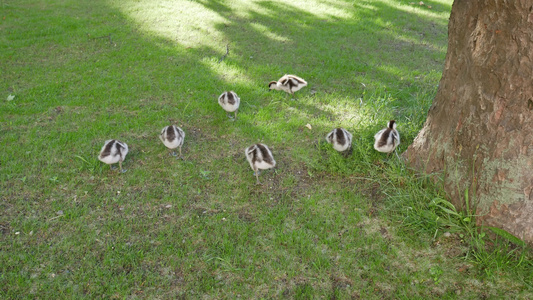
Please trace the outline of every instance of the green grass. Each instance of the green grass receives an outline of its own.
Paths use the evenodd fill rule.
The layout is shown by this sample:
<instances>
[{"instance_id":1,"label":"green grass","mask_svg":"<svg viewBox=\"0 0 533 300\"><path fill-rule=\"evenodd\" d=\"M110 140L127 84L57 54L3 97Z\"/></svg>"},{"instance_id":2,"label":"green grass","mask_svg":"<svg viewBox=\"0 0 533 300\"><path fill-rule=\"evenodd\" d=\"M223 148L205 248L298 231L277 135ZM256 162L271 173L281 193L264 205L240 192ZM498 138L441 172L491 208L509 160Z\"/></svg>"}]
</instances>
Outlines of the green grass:
<instances>
[{"instance_id":1,"label":"green grass","mask_svg":"<svg viewBox=\"0 0 533 300\"><path fill-rule=\"evenodd\" d=\"M411 171L394 156L388 158L372 149L373 135L394 117L403 140L399 150L404 151L421 128L437 88L445 58L450 0L426 1L426 6L391 0L266 1L212 0L186 1L7 1L0 3L0 146L0 250L0 297L5 298L213 298L217 299L250 298L410 299L532 297L533 264L530 249L503 234L479 234L472 215L449 206L437 182ZM244 156L244 148L261 140L272 149L279 166L261 174L259 187ZM118 174L96 159L105 139L118 138L130 145L125 174ZM162 127L173 123L185 129L184 162L172 158L157 136ZM353 154L345 159L324 142L325 134L339 125L354 133ZM278 91L268 92L268 83L286 73L299 75L309 82L295 100ZM225 90L236 90L242 101L237 122L229 121L215 99Z\"/></svg>"}]
</instances>

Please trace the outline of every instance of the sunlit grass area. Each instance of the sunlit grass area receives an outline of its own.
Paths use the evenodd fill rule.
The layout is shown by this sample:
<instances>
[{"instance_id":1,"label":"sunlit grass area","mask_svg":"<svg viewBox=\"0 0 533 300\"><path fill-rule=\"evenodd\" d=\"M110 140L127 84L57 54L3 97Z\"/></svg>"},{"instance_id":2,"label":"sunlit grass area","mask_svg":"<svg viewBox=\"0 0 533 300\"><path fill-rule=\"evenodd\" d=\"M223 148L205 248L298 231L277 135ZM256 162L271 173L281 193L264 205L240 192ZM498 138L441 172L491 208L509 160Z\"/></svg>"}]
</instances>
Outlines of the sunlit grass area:
<instances>
[{"instance_id":1,"label":"sunlit grass area","mask_svg":"<svg viewBox=\"0 0 533 300\"><path fill-rule=\"evenodd\" d=\"M395 118L402 140L397 152L404 152L422 126L439 83L447 47L447 23L452 0L415 2L403 1L243 1L234 0L162 1L134 0L116 1L20 1L0 2L0 192L0 297L8 299L31 298L59 299L104 298L225 299L287 298L374 299L532 297L532 259L528 248L515 241L478 234L473 215L453 209L435 181L410 171L396 155L388 156L373 150L374 134ZM261 173L259 186L244 156L244 148L258 142L268 144L277 162L276 168ZM119 139L130 146L122 175L96 159L106 139ZM178 124L186 133L183 162L172 157L157 137L163 126ZM342 156L324 141L325 134L341 125L354 135L352 155ZM268 91L268 83L287 73L299 75L310 83L293 97L280 91ZM229 121L216 99L225 90L233 90L242 98L237 121Z\"/></svg>"}]
</instances>

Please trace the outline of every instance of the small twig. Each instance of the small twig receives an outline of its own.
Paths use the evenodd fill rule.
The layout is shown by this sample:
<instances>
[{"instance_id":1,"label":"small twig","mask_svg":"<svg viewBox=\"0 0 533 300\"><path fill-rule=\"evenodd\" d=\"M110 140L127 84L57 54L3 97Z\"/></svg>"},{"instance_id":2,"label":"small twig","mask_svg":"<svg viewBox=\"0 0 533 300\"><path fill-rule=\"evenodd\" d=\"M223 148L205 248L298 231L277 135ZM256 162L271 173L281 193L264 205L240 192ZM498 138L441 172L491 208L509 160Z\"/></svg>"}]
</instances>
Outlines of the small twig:
<instances>
[{"instance_id":1,"label":"small twig","mask_svg":"<svg viewBox=\"0 0 533 300\"><path fill-rule=\"evenodd\" d=\"M222 62L225 57L229 55L229 44L227 44L226 47L226 54L224 54L221 58L218 63Z\"/></svg>"},{"instance_id":2,"label":"small twig","mask_svg":"<svg viewBox=\"0 0 533 300\"><path fill-rule=\"evenodd\" d=\"M50 218L50 219L47 220L49 221L65 216L63 215L58 215L58 216Z\"/></svg>"},{"instance_id":3,"label":"small twig","mask_svg":"<svg viewBox=\"0 0 533 300\"><path fill-rule=\"evenodd\" d=\"M108 38L110 44L111 44L115 46L116 46L116 43L113 42L111 36L111 34L109 34L105 36L101 36L92 38L89 39L95 40L97 39ZM88 34L89 36L91 35L89 34Z\"/></svg>"}]
</instances>

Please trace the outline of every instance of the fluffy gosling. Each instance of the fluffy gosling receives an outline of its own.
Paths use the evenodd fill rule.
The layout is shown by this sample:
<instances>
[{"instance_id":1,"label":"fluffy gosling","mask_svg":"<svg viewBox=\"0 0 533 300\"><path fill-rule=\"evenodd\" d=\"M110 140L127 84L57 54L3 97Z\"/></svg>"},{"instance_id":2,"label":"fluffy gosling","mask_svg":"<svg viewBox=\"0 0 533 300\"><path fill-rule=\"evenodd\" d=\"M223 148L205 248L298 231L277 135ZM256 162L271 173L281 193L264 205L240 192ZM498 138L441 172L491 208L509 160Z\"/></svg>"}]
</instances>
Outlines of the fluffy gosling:
<instances>
[{"instance_id":1,"label":"fluffy gosling","mask_svg":"<svg viewBox=\"0 0 533 300\"><path fill-rule=\"evenodd\" d=\"M218 101L220 105L227 113L228 117L232 118L229 114L229 113L234 112L234 119L232 120L236 120L237 116L237 111L239 107L240 103L240 99L235 92L231 91L228 92L226 91L220 95L218 99Z\"/></svg>"},{"instance_id":2,"label":"fluffy gosling","mask_svg":"<svg viewBox=\"0 0 533 300\"><path fill-rule=\"evenodd\" d=\"M291 94L292 95L297 91L306 86L307 86L307 82L303 79L297 76L293 75L284 75L277 81L271 81L269 84L269 89L272 90L281 90Z\"/></svg>"},{"instance_id":3,"label":"fluffy gosling","mask_svg":"<svg viewBox=\"0 0 533 300\"><path fill-rule=\"evenodd\" d=\"M352 140L352 134L343 128L336 128L331 131L325 138L328 143L332 144L333 148L338 151L342 153L347 153L351 150Z\"/></svg>"},{"instance_id":4,"label":"fluffy gosling","mask_svg":"<svg viewBox=\"0 0 533 300\"><path fill-rule=\"evenodd\" d=\"M249 147L245 149L245 154L248 161L250 165L253 170L257 180L256 184L261 184L258 179L259 173L259 169L269 169L275 167L276 163L273 157L272 153L266 145L259 143Z\"/></svg>"},{"instance_id":5,"label":"fluffy gosling","mask_svg":"<svg viewBox=\"0 0 533 300\"><path fill-rule=\"evenodd\" d=\"M379 131L374 137L375 138L374 149L380 152L389 154L393 152L400 143L400 136L396 128L397 124L394 120L390 120L387 125L387 127Z\"/></svg>"},{"instance_id":6,"label":"fluffy gosling","mask_svg":"<svg viewBox=\"0 0 533 300\"><path fill-rule=\"evenodd\" d=\"M173 156L178 156L173 149L179 148L179 158L183 159L182 154L182 147L184 140L185 136L185 132L181 128L174 125L170 125L172 126L167 126L163 128L159 136L160 140L162 141L164 145L172 151L170 154Z\"/></svg>"},{"instance_id":7,"label":"fluffy gosling","mask_svg":"<svg viewBox=\"0 0 533 300\"><path fill-rule=\"evenodd\" d=\"M110 165L111 169L113 169L112 164L119 163L120 168L120 172L124 173L124 172L128 171L122 168L122 164L129 150L127 144L114 139L112 140L107 140L102 148L98 157L99 160L105 163Z\"/></svg>"}]
</instances>

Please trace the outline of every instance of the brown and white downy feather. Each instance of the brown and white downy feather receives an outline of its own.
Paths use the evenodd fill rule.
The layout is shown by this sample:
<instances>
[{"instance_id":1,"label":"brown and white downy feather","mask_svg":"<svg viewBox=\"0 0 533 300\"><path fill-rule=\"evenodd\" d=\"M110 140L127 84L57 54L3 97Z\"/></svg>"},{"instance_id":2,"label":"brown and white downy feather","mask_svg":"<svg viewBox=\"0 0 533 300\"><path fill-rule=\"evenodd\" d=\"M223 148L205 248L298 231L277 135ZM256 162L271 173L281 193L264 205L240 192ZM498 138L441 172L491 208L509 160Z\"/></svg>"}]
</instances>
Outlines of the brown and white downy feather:
<instances>
[{"instance_id":1,"label":"brown and white downy feather","mask_svg":"<svg viewBox=\"0 0 533 300\"><path fill-rule=\"evenodd\" d=\"M375 138L374 149L380 152L386 153L390 153L394 151L396 147L400 144L400 136L396 128L397 124L394 120L390 120L387 125L387 127L379 131L374 137Z\"/></svg>"},{"instance_id":2,"label":"brown and white downy feather","mask_svg":"<svg viewBox=\"0 0 533 300\"><path fill-rule=\"evenodd\" d=\"M249 147L245 149L245 155L251 167L254 171L255 175L256 175L257 183L259 183L258 174L259 176L259 170L264 169L269 169L275 167L276 163L272 154L269 148L263 144L259 143Z\"/></svg>"},{"instance_id":3,"label":"brown and white downy feather","mask_svg":"<svg viewBox=\"0 0 533 300\"><path fill-rule=\"evenodd\" d=\"M159 136L160 139L166 147L172 150L178 148L179 148L180 158L182 155L182 147L184 142L185 136L185 132L181 128L174 125L170 125L163 128ZM172 154L175 155L174 151Z\"/></svg>"},{"instance_id":4,"label":"brown and white downy feather","mask_svg":"<svg viewBox=\"0 0 533 300\"><path fill-rule=\"evenodd\" d=\"M220 95L218 99L218 101L220 105L225 111L229 113L234 112L235 114L235 120L237 115L237 111L240 105L240 99L236 93L232 91L226 91Z\"/></svg>"},{"instance_id":5,"label":"brown and white downy feather","mask_svg":"<svg viewBox=\"0 0 533 300\"><path fill-rule=\"evenodd\" d=\"M326 142L331 143L334 149L340 152L345 152L350 150L351 149L352 141L352 134L343 128L336 128L331 131L326 137Z\"/></svg>"},{"instance_id":6,"label":"brown and white downy feather","mask_svg":"<svg viewBox=\"0 0 533 300\"><path fill-rule=\"evenodd\" d=\"M286 92L292 94L297 91L306 86L307 86L307 82L303 79L297 76L293 75L284 75L277 81L271 81L269 84L269 89L272 90L281 90Z\"/></svg>"},{"instance_id":7,"label":"brown and white downy feather","mask_svg":"<svg viewBox=\"0 0 533 300\"><path fill-rule=\"evenodd\" d=\"M99 154L98 159L103 162L110 165L114 164L118 162L122 172L122 163L128 153L129 149L127 144L117 140L113 139L114 140L106 140Z\"/></svg>"}]
</instances>

